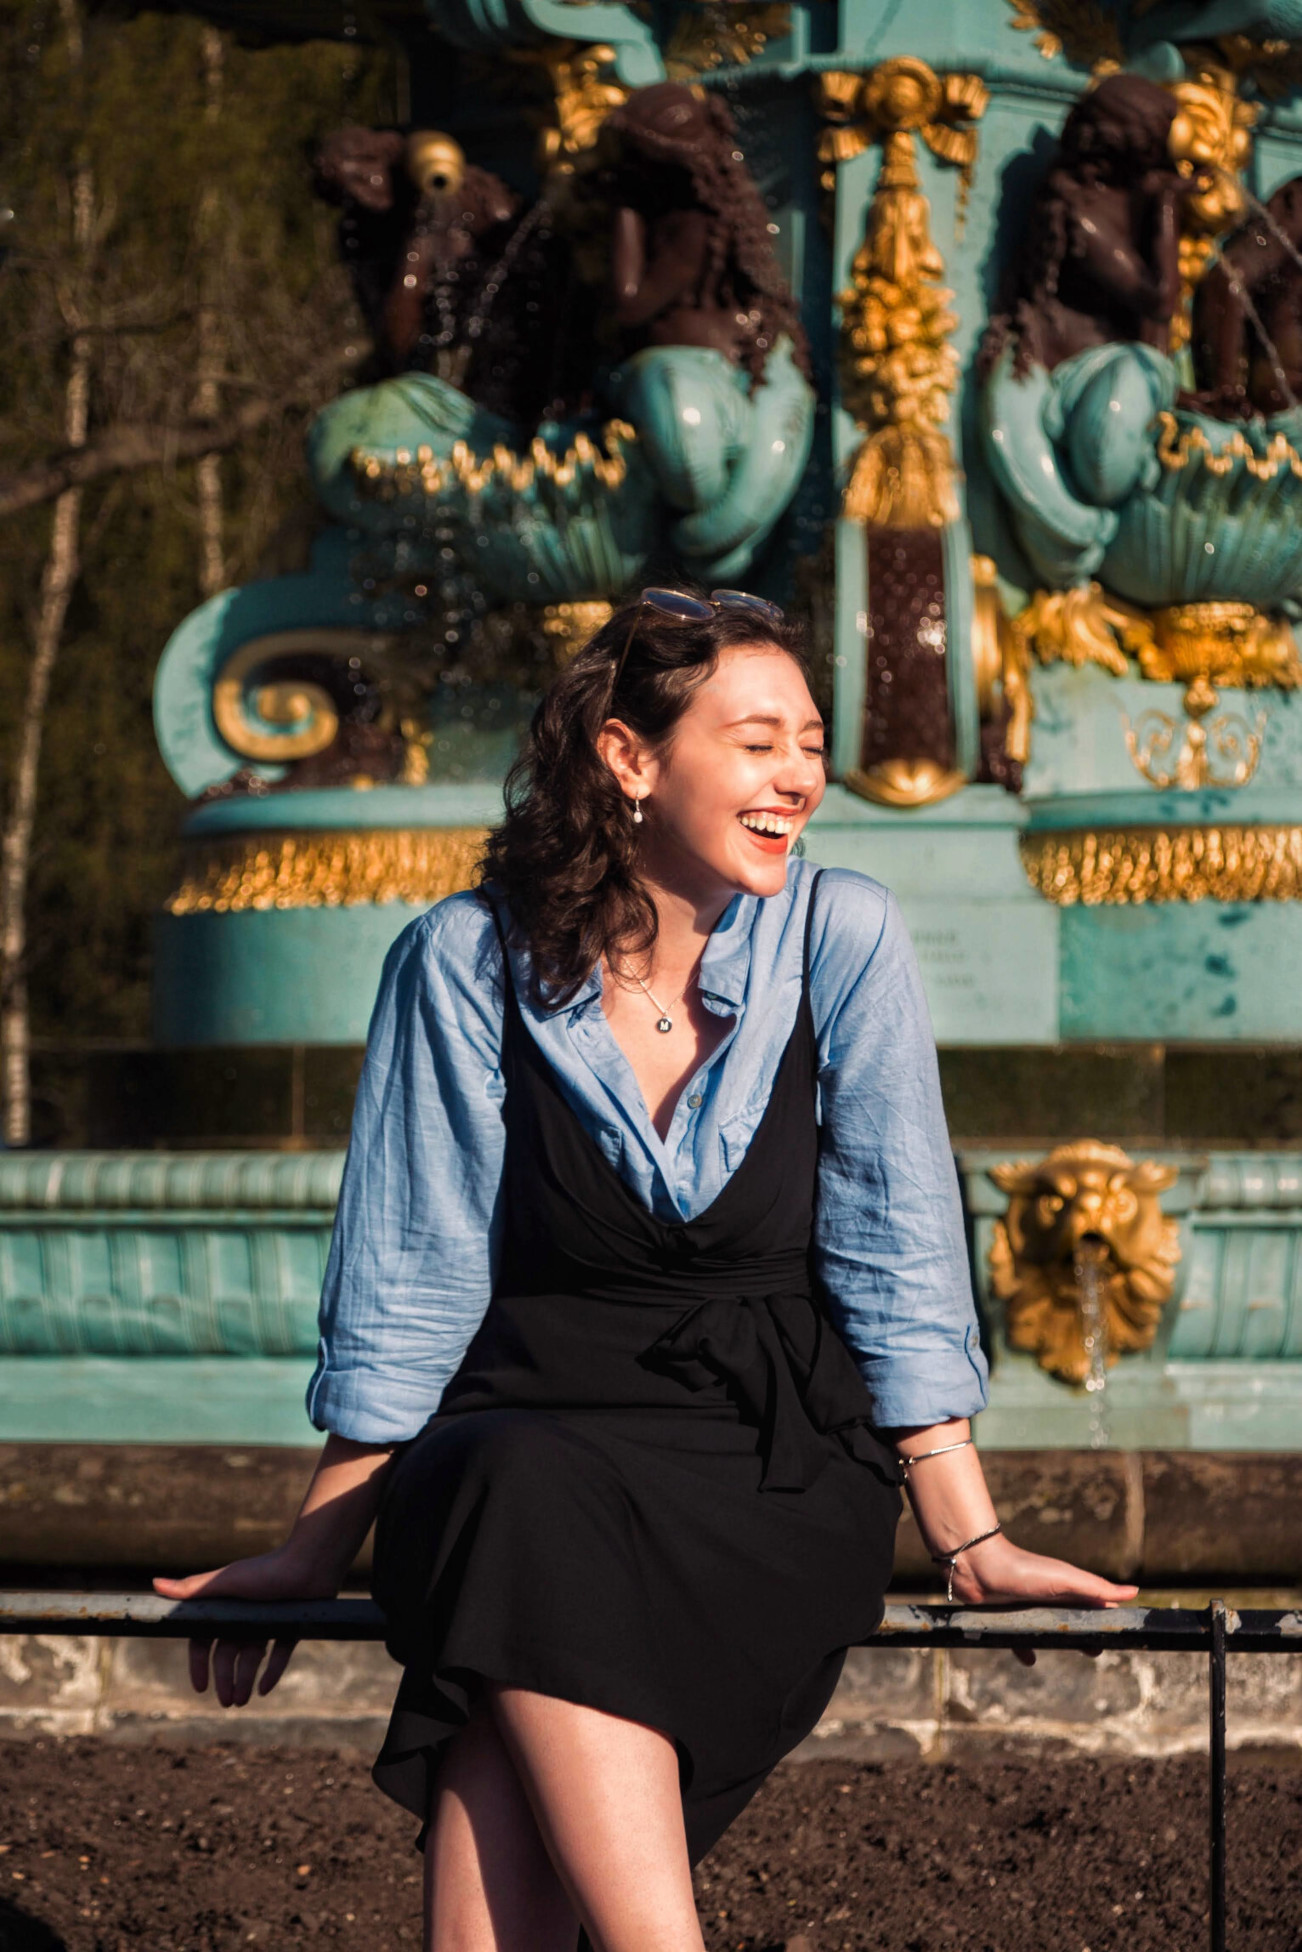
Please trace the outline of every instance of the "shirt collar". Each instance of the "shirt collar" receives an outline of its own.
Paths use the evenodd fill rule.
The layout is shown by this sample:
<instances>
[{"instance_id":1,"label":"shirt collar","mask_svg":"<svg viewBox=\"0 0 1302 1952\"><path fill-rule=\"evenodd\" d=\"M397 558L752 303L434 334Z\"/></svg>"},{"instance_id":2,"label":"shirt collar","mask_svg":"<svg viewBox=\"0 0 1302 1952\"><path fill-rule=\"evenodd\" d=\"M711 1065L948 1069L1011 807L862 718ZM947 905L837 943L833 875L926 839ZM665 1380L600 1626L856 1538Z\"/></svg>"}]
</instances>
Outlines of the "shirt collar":
<instances>
[{"instance_id":1,"label":"shirt collar","mask_svg":"<svg viewBox=\"0 0 1302 1952\"><path fill-rule=\"evenodd\" d=\"M727 1015L744 1012L751 957L751 940L761 898L740 893L732 898L708 938L702 958L699 985L701 992L726 1006ZM599 1009L602 986L600 967L595 967L568 1002L544 1011L547 1017L570 1016L595 1003ZM528 980L529 957L526 950L517 952L517 968L520 974L522 995Z\"/></svg>"},{"instance_id":2,"label":"shirt collar","mask_svg":"<svg viewBox=\"0 0 1302 1952\"><path fill-rule=\"evenodd\" d=\"M751 936L759 904L756 896L739 894L734 896L711 932L703 954L698 985L702 993L713 997L728 1006L729 1014L744 1011L751 956Z\"/></svg>"}]
</instances>

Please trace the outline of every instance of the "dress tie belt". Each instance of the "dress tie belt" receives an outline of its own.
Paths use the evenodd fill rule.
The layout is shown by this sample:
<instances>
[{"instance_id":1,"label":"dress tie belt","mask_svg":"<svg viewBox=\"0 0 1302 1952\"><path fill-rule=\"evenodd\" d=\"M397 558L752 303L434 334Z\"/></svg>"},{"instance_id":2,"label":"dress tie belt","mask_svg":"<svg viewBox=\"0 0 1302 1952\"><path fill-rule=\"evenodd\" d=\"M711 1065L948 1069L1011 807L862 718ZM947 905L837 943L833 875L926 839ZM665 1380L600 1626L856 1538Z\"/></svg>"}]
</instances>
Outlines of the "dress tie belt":
<instances>
[{"instance_id":1,"label":"dress tie belt","mask_svg":"<svg viewBox=\"0 0 1302 1952\"><path fill-rule=\"evenodd\" d=\"M904 1481L896 1456L871 1428L871 1401L849 1351L808 1294L788 1291L770 1294L713 1297L692 1308L636 1358L639 1363L696 1391L723 1381L734 1392L744 1413L758 1425L762 1463L760 1490L805 1490L814 1482L829 1460L826 1436L834 1434L850 1454L893 1485Z\"/></svg>"}]
</instances>

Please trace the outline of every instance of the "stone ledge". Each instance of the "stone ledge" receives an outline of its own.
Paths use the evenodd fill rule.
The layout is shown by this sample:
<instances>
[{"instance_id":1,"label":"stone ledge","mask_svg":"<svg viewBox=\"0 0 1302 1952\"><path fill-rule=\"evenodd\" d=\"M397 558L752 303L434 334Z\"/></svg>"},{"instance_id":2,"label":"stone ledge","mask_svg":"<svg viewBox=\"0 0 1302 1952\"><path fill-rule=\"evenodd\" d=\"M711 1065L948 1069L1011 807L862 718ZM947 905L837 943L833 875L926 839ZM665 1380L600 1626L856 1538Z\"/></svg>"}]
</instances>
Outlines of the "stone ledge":
<instances>
[{"instance_id":1,"label":"stone ledge","mask_svg":"<svg viewBox=\"0 0 1302 1952\"><path fill-rule=\"evenodd\" d=\"M1009 1535L1026 1548L1073 1559L1109 1577L1149 1584L1302 1584L1302 1454L1155 1451L982 1450L982 1461ZM17 1569L114 1567L126 1573L188 1571L268 1549L281 1539L293 1519L318 1453L315 1449L273 1446L0 1443L0 1576L7 1584L49 1584L48 1577L23 1581ZM897 1543L896 1582L934 1587L935 1572L906 1508ZM356 1570L369 1568L369 1543Z\"/></svg>"}]
</instances>

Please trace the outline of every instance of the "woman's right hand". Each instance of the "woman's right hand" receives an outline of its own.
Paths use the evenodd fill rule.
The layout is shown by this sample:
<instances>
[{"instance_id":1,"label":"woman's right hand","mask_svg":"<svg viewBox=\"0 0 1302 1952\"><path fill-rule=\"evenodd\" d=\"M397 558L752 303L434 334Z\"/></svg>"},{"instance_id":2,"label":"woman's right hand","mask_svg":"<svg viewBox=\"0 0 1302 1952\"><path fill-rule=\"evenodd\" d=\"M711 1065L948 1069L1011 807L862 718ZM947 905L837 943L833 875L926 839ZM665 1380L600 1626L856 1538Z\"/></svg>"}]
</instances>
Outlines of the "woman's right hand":
<instances>
[{"instance_id":1,"label":"woman's right hand","mask_svg":"<svg viewBox=\"0 0 1302 1952\"><path fill-rule=\"evenodd\" d=\"M286 1541L274 1550L185 1578L158 1577L153 1580L154 1591L168 1600L235 1599L269 1602L332 1598L337 1594L373 1523L394 1445L365 1445L333 1434L328 1437L297 1518ZM294 1638L209 1637L190 1642L190 1678L197 1693L207 1691L210 1669L218 1700L223 1707L245 1705L255 1690L265 1697L282 1677L294 1649ZM259 1681L257 1673L265 1656L268 1662Z\"/></svg>"},{"instance_id":2,"label":"woman's right hand","mask_svg":"<svg viewBox=\"0 0 1302 1952\"><path fill-rule=\"evenodd\" d=\"M156 1577L152 1582L156 1593L171 1600L216 1599L275 1601L334 1598L339 1584L308 1568L287 1543L269 1552L234 1562L212 1571L180 1578ZM295 1638L256 1639L192 1638L189 1645L189 1669L192 1686L200 1694L207 1692L210 1672L218 1701L223 1707L244 1706L251 1698L256 1680L258 1694L265 1697L276 1685L287 1668L296 1644ZM267 1666L257 1678L265 1656Z\"/></svg>"}]
</instances>

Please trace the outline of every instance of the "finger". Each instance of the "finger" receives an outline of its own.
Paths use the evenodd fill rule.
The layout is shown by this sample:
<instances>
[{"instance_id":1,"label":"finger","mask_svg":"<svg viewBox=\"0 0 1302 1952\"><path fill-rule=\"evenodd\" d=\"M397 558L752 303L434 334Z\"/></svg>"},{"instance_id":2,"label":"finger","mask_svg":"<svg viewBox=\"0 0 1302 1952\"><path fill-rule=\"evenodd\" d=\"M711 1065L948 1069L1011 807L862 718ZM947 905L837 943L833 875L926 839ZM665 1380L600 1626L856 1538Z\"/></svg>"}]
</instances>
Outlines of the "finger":
<instances>
[{"instance_id":1,"label":"finger","mask_svg":"<svg viewBox=\"0 0 1302 1952\"><path fill-rule=\"evenodd\" d=\"M227 1567L181 1577L157 1576L152 1579L153 1588L160 1596L177 1600L185 1600L213 1590L220 1590L218 1584Z\"/></svg>"},{"instance_id":2,"label":"finger","mask_svg":"<svg viewBox=\"0 0 1302 1952\"><path fill-rule=\"evenodd\" d=\"M1115 1607L1127 1603L1137 1597L1140 1588L1134 1585L1122 1585L1096 1578L1091 1578L1088 1585L1079 1594L1087 1603L1102 1607Z\"/></svg>"},{"instance_id":3,"label":"finger","mask_svg":"<svg viewBox=\"0 0 1302 1952\"><path fill-rule=\"evenodd\" d=\"M266 1643L247 1643L239 1648L236 1656L234 1672L234 1689L232 1706L243 1706L247 1704L251 1696L259 1667L266 1652Z\"/></svg>"},{"instance_id":4,"label":"finger","mask_svg":"<svg viewBox=\"0 0 1302 1952\"><path fill-rule=\"evenodd\" d=\"M259 1684L259 1693L265 1697L277 1684L289 1663L297 1643L294 1639L285 1640L281 1639L276 1641Z\"/></svg>"},{"instance_id":5,"label":"finger","mask_svg":"<svg viewBox=\"0 0 1302 1952\"><path fill-rule=\"evenodd\" d=\"M218 1700L224 1708L233 1705L235 1664L242 1643L219 1639L216 1643L212 1659L212 1672L214 1685Z\"/></svg>"},{"instance_id":6,"label":"finger","mask_svg":"<svg viewBox=\"0 0 1302 1952\"><path fill-rule=\"evenodd\" d=\"M209 1680L209 1659L212 1642L208 1639L192 1639L189 1643L189 1676L193 1690L201 1695L207 1691Z\"/></svg>"}]
</instances>

